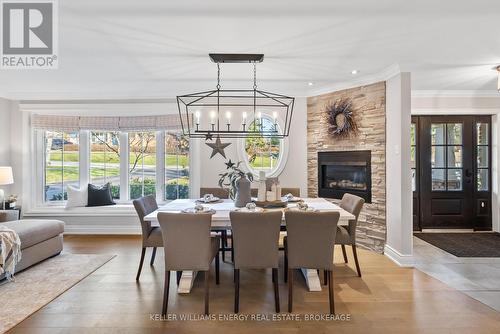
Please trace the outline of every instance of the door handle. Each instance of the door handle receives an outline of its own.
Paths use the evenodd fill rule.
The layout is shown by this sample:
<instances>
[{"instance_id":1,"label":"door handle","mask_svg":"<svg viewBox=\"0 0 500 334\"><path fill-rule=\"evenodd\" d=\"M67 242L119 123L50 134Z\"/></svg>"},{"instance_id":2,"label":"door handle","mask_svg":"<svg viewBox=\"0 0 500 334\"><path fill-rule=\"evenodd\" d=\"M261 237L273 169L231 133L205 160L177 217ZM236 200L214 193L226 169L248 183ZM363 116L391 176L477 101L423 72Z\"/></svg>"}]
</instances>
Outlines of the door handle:
<instances>
[{"instance_id":1,"label":"door handle","mask_svg":"<svg viewBox=\"0 0 500 334\"><path fill-rule=\"evenodd\" d=\"M465 172L465 176L469 178L472 177L472 172L468 169L466 169Z\"/></svg>"}]
</instances>

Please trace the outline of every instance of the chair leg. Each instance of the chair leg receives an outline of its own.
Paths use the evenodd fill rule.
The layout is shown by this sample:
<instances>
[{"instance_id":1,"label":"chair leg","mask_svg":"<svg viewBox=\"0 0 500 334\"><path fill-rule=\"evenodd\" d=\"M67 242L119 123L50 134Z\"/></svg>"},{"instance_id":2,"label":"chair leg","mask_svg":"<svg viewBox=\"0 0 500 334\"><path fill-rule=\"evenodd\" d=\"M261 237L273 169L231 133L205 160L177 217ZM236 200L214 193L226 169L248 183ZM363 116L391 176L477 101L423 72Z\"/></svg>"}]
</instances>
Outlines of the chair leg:
<instances>
[{"instance_id":1,"label":"chair leg","mask_svg":"<svg viewBox=\"0 0 500 334\"><path fill-rule=\"evenodd\" d=\"M151 258L150 262L150 266L153 266L156 254L157 247L153 247L152 255Z\"/></svg>"},{"instance_id":2,"label":"chair leg","mask_svg":"<svg viewBox=\"0 0 500 334\"><path fill-rule=\"evenodd\" d=\"M204 272L205 284L205 315L208 315L209 313L209 281L210 271L208 270Z\"/></svg>"},{"instance_id":3,"label":"chair leg","mask_svg":"<svg viewBox=\"0 0 500 334\"><path fill-rule=\"evenodd\" d=\"M222 256L222 260L224 263L226 259L225 256L225 250L227 247L227 232L226 230L222 230L221 233L221 240Z\"/></svg>"},{"instance_id":4,"label":"chair leg","mask_svg":"<svg viewBox=\"0 0 500 334\"><path fill-rule=\"evenodd\" d=\"M288 262L287 249L286 240L284 243L284 281L286 284L288 277Z\"/></svg>"},{"instance_id":5,"label":"chair leg","mask_svg":"<svg viewBox=\"0 0 500 334\"><path fill-rule=\"evenodd\" d=\"M234 238L235 237L231 236L231 250L230 248L231 254L231 259L234 264Z\"/></svg>"},{"instance_id":6,"label":"chair leg","mask_svg":"<svg viewBox=\"0 0 500 334\"><path fill-rule=\"evenodd\" d=\"M163 302L162 313L163 316L166 316L167 312L168 300L169 292L170 272L171 271L165 271L164 286Z\"/></svg>"},{"instance_id":7,"label":"chair leg","mask_svg":"<svg viewBox=\"0 0 500 334\"><path fill-rule=\"evenodd\" d=\"M354 244L350 246L352 246L352 249L354 257L356 267L358 275L358 277L361 277L361 272L357 255L356 245Z\"/></svg>"},{"instance_id":8,"label":"chair leg","mask_svg":"<svg viewBox=\"0 0 500 334\"><path fill-rule=\"evenodd\" d=\"M329 298L330 314L335 314L334 303L334 298L333 279L333 271L331 270L329 271L328 272L328 276L329 294Z\"/></svg>"},{"instance_id":9,"label":"chair leg","mask_svg":"<svg viewBox=\"0 0 500 334\"><path fill-rule=\"evenodd\" d=\"M235 290L234 309L234 313L239 313L239 288L240 280L239 273L239 269L234 269Z\"/></svg>"},{"instance_id":10,"label":"chair leg","mask_svg":"<svg viewBox=\"0 0 500 334\"><path fill-rule=\"evenodd\" d=\"M348 263L348 261L345 245L343 244L342 243L341 247L343 255L344 261L346 263Z\"/></svg>"},{"instance_id":11,"label":"chair leg","mask_svg":"<svg viewBox=\"0 0 500 334\"><path fill-rule=\"evenodd\" d=\"M215 269L216 273L215 274L216 280L216 284L219 285L220 281L220 258L219 253L217 253L215 259Z\"/></svg>"},{"instance_id":12,"label":"chair leg","mask_svg":"<svg viewBox=\"0 0 500 334\"><path fill-rule=\"evenodd\" d=\"M328 280L328 275L327 270L324 270L323 285L325 285L326 287Z\"/></svg>"},{"instance_id":13,"label":"chair leg","mask_svg":"<svg viewBox=\"0 0 500 334\"><path fill-rule=\"evenodd\" d=\"M182 271L176 271L176 277L177 285L179 285L182 275Z\"/></svg>"},{"instance_id":14,"label":"chair leg","mask_svg":"<svg viewBox=\"0 0 500 334\"><path fill-rule=\"evenodd\" d=\"M272 269L273 283L274 287L275 305L275 309L276 313L279 313L280 311L280 301L279 296L278 277L278 268L274 268Z\"/></svg>"},{"instance_id":15,"label":"chair leg","mask_svg":"<svg viewBox=\"0 0 500 334\"><path fill-rule=\"evenodd\" d=\"M140 262L138 270L136 277L136 281L138 281L141 273L142 268L145 255L146 249L144 246L142 249Z\"/></svg>"},{"instance_id":16,"label":"chair leg","mask_svg":"<svg viewBox=\"0 0 500 334\"><path fill-rule=\"evenodd\" d=\"M293 271L292 269L288 269L288 312L291 313L292 313L293 309Z\"/></svg>"}]
</instances>

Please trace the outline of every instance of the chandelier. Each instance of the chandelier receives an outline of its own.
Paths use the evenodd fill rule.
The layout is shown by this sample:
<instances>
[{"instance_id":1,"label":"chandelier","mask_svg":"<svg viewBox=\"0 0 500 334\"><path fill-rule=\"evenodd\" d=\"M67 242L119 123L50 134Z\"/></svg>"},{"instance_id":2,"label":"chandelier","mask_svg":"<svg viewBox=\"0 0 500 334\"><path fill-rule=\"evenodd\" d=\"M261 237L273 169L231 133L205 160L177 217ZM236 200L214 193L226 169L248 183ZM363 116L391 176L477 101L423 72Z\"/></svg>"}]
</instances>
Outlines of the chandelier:
<instances>
[{"instance_id":1,"label":"chandelier","mask_svg":"<svg viewBox=\"0 0 500 334\"><path fill-rule=\"evenodd\" d=\"M195 93L177 96L177 101L183 134L191 138L204 138L208 140L213 137L222 138L233 138L266 137L283 138L288 136L290 128L295 98L261 90L257 86L257 75L256 64L263 62L264 54L209 54L210 59L217 65L217 82L216 89ZM253 89L221 89L221 63L253 63Z\"/></svg>"}]
</instances>

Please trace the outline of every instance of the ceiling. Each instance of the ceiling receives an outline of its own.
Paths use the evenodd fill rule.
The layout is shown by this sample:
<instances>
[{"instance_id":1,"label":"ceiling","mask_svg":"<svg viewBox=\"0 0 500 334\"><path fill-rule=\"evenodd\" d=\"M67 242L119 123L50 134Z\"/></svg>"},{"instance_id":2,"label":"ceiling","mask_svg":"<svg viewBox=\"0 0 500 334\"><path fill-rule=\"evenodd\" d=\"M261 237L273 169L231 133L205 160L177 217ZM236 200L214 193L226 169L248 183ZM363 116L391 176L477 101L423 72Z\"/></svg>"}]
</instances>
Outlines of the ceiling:
<instances>
[{"instance_id":1,"label":"ceiling","mask_svg":"<svg viewBox=\"0 0 500 334\"><path fill-rule=\"evenodd\" d=\"M286 1L186 0L180 1L67 0L59 2L59 70L0 70L0 96L17 99L115 99L168 98L195 91L215 88L216 67L208 58L208 52L265 53L265 61L257 66L258 86L263 89L298 96L312 95L335 88L379 79L396 70L412 72L412 90L495 92L497 73L492 68L500 62L500 2L480 0L470 1L427 0L411 1L390 0L312 1ZM252 68L250 64L224 64L221 71L223 87L251 88ZM357 75L350 74L353 69L360 71Z\"/></svg>"}]
</instances>

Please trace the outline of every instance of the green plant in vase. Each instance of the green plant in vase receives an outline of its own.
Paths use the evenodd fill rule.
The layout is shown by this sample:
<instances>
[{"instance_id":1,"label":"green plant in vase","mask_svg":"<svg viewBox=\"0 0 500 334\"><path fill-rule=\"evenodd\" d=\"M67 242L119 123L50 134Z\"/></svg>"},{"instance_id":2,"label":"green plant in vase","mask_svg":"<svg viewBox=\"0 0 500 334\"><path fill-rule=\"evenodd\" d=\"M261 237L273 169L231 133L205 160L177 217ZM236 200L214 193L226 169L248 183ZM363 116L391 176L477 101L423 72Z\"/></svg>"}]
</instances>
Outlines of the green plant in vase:
<instances>
[{"instance_id":1,"label":"green plant in vase","mask_svg":"<svg viewBox=\"0 0 500 334\"><path fill-rule=\"evenodd\" d=\"M242 160L234 164L230 159L225 163L226 167L226 172L219 174L219 187L223 188L227 188L229 191L229 196L233 201L236 197L237 191L237 185L238 181L242 178L247 178L251 183L253 180L253 174L249 172L244 172L240 167Z\"/></svg>"}]
</instances>

